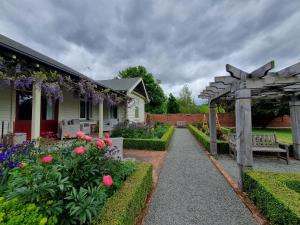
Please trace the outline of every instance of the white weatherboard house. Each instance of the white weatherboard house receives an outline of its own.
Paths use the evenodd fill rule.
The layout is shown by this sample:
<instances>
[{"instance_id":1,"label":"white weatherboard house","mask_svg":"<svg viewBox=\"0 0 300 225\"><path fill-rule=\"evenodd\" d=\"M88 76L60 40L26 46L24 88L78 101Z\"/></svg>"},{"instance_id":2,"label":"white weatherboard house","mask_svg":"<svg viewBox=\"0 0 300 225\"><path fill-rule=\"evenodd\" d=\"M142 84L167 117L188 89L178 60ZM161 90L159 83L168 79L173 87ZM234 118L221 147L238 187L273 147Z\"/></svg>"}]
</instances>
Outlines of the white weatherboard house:
<instances>
[{"instance_id":1,"label":"white weatherboard house","mask_svg":"<svg viewBox=\"0 0 300 225\"><path fill-rule=\"evenodd\" d=\"M107 111L104 111L104 129L111 129L111 126L121 121L124 121L125 117L129 122L142 123L145 121L145 103L149 102L148 96L143 80L140 78L124 78L122 79L100 80L99 83L116 91L123 93L131 99L127 104L127 107L121 108L119 109L119 113L117 108L107 108ZM127 111L123 112L124 108Z\"/></svg>"},{"instance_id":2,"label":"white weatherboard house","mask_svg":"<svg viewBox=\"0 0 300 225\"><path fill-rule=\"evenodd\" d=\"M114 80L96 81L57 61L34 50L0 34L0 57L12 62L16 67L27 68L34 70L43 70L56 71L64 77L69 77L75 85L85 80L90 83L101 93L105 93L106 100L96 103L91 99L83 99L78 90L62 86L63 100L50 105L40 88L34 82L27 91L17 89L14 81L7 81L0 76L0 142L3 134L11 133L17 135L21 134L26 135L27 140L34 139L52 134L56 134L60 137L69 132L74 135L75 131L82 130L87 133L98 132L101 137L104 131L110 131L115 124L125 122L144 122L144 110L145 102L148 102L147 92L141 78L134 78ZM0 63L0 75L5 72L5 65ZM120 104L111 104L110 99L112 95ZM17 69L11 74L17 73Z\"/></svg>"}]
</instances>

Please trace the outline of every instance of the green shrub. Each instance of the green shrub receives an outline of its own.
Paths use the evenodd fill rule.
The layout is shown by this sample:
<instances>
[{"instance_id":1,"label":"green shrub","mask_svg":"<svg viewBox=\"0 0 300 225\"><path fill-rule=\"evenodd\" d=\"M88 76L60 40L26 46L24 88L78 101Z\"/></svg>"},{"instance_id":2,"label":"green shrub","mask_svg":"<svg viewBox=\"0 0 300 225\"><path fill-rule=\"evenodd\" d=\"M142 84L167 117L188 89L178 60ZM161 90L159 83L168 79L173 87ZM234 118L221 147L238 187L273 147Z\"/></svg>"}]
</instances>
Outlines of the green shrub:
<instances>
[{"instance_id":1,"label":"green shrub","mask_svg":"<svg viewBox=\"0 0 300 225\"><path fill-rule=\"evenodd\" d=\"M300 173L280 173L257 171L246 171L244 178L244 187L249 197L256 205L262 212L269 221L274 225L296 225L300 224L300 195L299 191L300 179Z\"/></svg>"},{"instance_id":2,"label":"green shrub","mask_svg":"<svg viewBox=\"0 0 300 225\"><path fill-rule=\"evenodd\" d=\"M142 149L153 150L165 150L168 146L171 140L172 136L174 132L174 126L169 126L169 128L168 129L160 139L144 139L128 138L124 138L124 142L123 144L125 149L139 149L144 150Z\"/></svg>"},{"instance_id":3,"label":"green shrub","mask_svg":"<svg viewBox=\"0 0 300 225\"><path fill-rule=\"evenodd\" d=\"M210 137L206 135L206 134L199 130L195 127L192 125L188 125L188 128L190 131L199 142L203 145L206 150L210 151ZM218 139L217 144L217 150L219 154L229 153L229 146L227 142L225 141L219 141Z\"/></svg>"},{"instance_id":4,"label":"green shrub","mask_svg":"<svg viewBox=\"0 0 300 225\"><path fill-rule=\"evenodd\" d=\"M47 152L36 153L35 158L24 162L22 167L17 167L11 170L9 174L10 175L7 184L7 188L4 192L6 198L11 199L18 198L22 204L33 203L40 208L42 213L50 216L55 215L61 224L85 224L91 222L104 205L106 200L116 191L121 187L126 178L134 172L136 168L136 164L129 161L111 160L110 156L115 149L102 146L98 148L95 143L82 140L74 140L67 145L59 146L51 151ZM109 188L103 186L102 177L109 174L113 179L113 185ZM78 147L86 149L83 153L77 154L73 151ZM52 202L52 204L47 203Z\"/></svg>"},{"instance_id":5,"label":"green shrub","mask_svg":"<svg viewBox=\"0 0 300 225\"><path fill-rule=\"evenodd\" d=\"M160 124L156 124L154 128L146 127L129 127L123 128L125 127L119 127L114 129L111 135L111 137L121 137L125 138L142 139L160 139L163 135L168 129L169 127L168 125Z\"/></svg>"},{"instance_id":6,"label":"green shrub","mask_svg":"<svg viewBox=\"0 0 300 225\"><path fill-rule=\"evenodd\" d=\"M56 224L58 219L54 216L48 218L43 214L42 214L40 210L36 205L32 203L26 204L25 205L16 198L12 199L13 200L6 201L4 197L0 197L0 225L20 225L18 224L27 225L49 225Z\"/></svg>"},{"instance_id":7,"label":"green shrub","mask_svg":"<svg viewBox=\"0 0 300 225\"><path fill-rule=\"evenodd\" d=\"M99 216L99 221L95 224L102 225L131 225L135 223L136 216L139 214L144 206L146 198L152 187L152 164L140 163L139 162L137 170L124 182L124 184L121 189L114 194L111 198L109 198Z\"/></svg>"}]
</instances>

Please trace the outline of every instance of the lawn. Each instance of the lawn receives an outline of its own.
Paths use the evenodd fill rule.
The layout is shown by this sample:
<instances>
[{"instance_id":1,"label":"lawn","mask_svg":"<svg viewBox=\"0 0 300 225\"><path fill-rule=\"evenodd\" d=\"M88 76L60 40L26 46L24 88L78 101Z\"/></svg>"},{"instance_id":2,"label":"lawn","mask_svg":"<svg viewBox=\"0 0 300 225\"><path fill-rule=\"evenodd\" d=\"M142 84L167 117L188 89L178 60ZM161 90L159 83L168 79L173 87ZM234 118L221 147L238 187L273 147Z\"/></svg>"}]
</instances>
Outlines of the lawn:
<instances>
[{"instance_id":1,"label":"lawn","mask_svg":"<svg viewBox=\"0 0 300 225\"><path fill-rule=\"evenodd\" d=\"M287 128L278 129L274 129L268 128L270 129L254 129L252 130L256 133L271 133L275 132L279 142L283 144L292 144L292 134L291 129Z\"/></svg>"}]
</instances>

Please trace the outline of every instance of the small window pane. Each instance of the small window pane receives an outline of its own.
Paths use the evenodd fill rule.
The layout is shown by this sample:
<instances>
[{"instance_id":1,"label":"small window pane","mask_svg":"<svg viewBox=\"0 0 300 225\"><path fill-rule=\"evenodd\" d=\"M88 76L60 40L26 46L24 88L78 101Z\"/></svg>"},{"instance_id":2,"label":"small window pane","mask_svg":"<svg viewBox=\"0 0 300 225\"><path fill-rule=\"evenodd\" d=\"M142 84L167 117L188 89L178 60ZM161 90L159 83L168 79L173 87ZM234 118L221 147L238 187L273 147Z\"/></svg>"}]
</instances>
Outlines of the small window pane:
<instances>
[{"instance_id":1,"label":"small window pane","mask_svg":"<svg viewBox=\"0 0 300 225\"><path fill-rule=\"evenodd\" d=\"M139 118L139 107L135 107L135 118Z\"/></svg>"},{"instance_id":2,"label":"small window pane","mask_svg":"<svg viewBox=\"0 0 300 225\"><path fill-rule=\"evenodd\" d=\"M117 119L118 117L118 110L116 106L112 106L110 109L110 117L113 119Z\"/></svg>"},{"instance_id":3,"label":"small window pane","mask_svg":"<svg viewBox=\"0 0 300 225\"><path fill-rule=\"evenodd\" d=\"M18 95L18 119L21 120L31 120L32 116L32 94L23 93L19 92Z\"/></svg>"}]
</instances>

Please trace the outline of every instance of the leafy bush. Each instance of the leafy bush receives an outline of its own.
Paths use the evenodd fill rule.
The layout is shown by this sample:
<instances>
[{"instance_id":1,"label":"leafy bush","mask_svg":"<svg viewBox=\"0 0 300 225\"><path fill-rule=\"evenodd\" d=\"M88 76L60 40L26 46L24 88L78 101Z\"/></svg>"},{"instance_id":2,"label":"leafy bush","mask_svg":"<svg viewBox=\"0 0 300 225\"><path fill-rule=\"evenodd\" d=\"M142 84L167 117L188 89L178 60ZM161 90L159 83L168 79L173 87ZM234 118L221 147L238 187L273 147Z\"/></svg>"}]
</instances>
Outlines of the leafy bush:
<instances>
[{"instance_id":1,"label":"leafy bush","mask_svg":"<svg viewBox=\"0 0 300 225\"><path fill-rule=\"evenodd\" d=\"M2 145L4 144L0 144L0 194L5 188L8 177L8 171L12 169L19 166L21 161L27 158L33 157L33 152L34 142L25 141L23 144L18 144L14 146L9 145L7 146Z\"/></svg>"},{"instance_id":2,"label":"leafy bush","mask_svg":"<svg viewBox=\"0 0 300 225\"><path fill-rule=\"evenodd\" d=\"M111 137L121 137L126 138L145 139L160 139L167 130L169 126L161 124L159 124L154 127L155 128L147 127L122 127L118 127L113 130Z\"/></svg>"},{"instance_id":3,"label":"leafy bush","mask_svg":"<svg viewBox=\"0 0 300 225\"><path fill-rule=\"evenodd\" d=\"M199 142L203 145L206 150L210 151L210 137L206 135L206 134L199 130L195 127L191 125L188 125L188 128L190 131ZM218 140L217 143L217 150L219 154L229 153L229 146L227 142Z\"/></svg>"},{"instance_id":4,"label":"leafy bush","mask_svg":"<svg viewBox=\"0 0 300 225\"><path fill-rule=\"evenodd\" d=\"M5 193L5 197L8 199L18 198L23 204L33 203L40 209L43 214L50 216L56 215L61 224L81 224L90 222L96 216L103 206L107 198L120 188L125 179L135 171L136 167L135 163L128 161L124 161L110 160L110 156L114 150L109 148L111 142L110 138L91 143L79 138L67 145L59 146L50 152L37 153L32 159L24 160L21 167L12 169L10 174ZM103 175L110 175L113 179L113 185L110 187L106 187L102 180Z\"/></svg>"},{"instance_id":5,"label":"leafy bush","mask_svg":"<svg viewBox=\"0 0 300 225\"><path fill-rule=\"evenodd\" d=\"M7 225L20 225L18 224L27 225L46 225L56 224L57 220L56 216L47 217L46 215L41 213L41 211L36 205L31 203L29 204L23 205L17 198L7 201L2 197L0 197L0 225L6 224Z\"/></svg>"},{"instance_id":6,"label":"leafy bush","mask_svg":"<svg viewBox=\"0 0 300 225\"><path fill-rule=\"evenodd\" d=\"M274 225L293 225L300 224L300 195L299 191L300 179L300 173L280 173L257 171L246 171L244 178L244 184L245 190L250 198L262 212L270 222Z\"/></svg>"},{"instance_id":7,"label":"leafy bush","mask_svg":"<svg viewBox=\"0 0 300 225\"><path fill-rule=\"evenodd\" d=\"M124 138L124 148L129 149L137 149L160 150L165 150L168 146L174 132L174 128L175 127L171 126L169 128L160 139L142 139L128 138Z\"/></svg>"},{"instance_id":8,"label":"leafy bush","mask_svg":"<svg viewBox=\"0 0 300 225\"><path fill-rule=\"evenodd\" d=\"M112 196L106 203L101 214L99 214L99 221L95 222L99 225L131 225L135 223L135 219L142 209L144 205L146 198L152 187L152 164L140 163L139 162L137 170L124 182L124 184L121 189Z\"/></svg>"}]
</instances>

